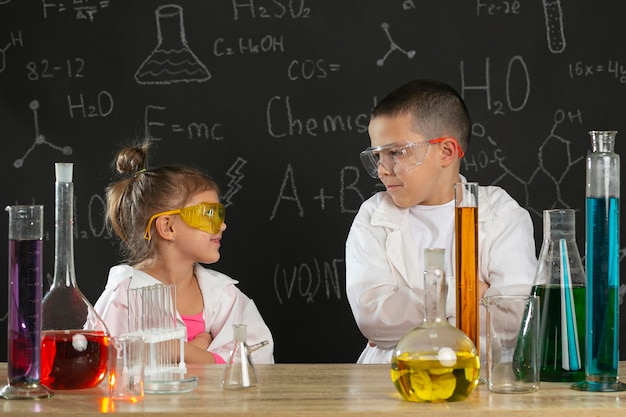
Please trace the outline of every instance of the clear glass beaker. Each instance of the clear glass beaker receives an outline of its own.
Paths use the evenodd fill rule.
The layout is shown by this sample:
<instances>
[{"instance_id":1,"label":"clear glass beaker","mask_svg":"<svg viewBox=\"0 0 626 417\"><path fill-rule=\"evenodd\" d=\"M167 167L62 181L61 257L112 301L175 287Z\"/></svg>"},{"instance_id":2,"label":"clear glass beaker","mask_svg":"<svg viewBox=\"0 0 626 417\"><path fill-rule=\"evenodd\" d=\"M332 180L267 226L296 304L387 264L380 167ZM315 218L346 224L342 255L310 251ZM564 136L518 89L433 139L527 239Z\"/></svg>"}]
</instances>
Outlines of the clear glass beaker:
<instances>
[{"instance_id":1,"label":"clear glass beaker","mask_svg":"<svg viewBox=\"0 0 626 417\"><path fill-rule=\"evenodd\" d=\"M532 295L493 295L481 299L481 303L487 310L487 377L488 389L493 392L508 394L533 392L539 389L539 368L537 364L538 333L537 318L538 298Z\"/></svg>"},{"instance_id":2,"label":"clear glass beaker","mask_svg":"<svg viewBox=\"0 0 626 417\"><path fill-rule=\"evenodd\" d=\"M53 283L42 301L42 340L41 355L42 383L55 390L91 388L103 381L107 374L109 359L109 333L104 322L78 287L75 274L73 242L74 206L73 163L56 163L55 168L56 175L55 188L55 255Z\"/></svg>"},{"instance_id":3,"label":"clear glass beaker","mask_svg":"<svg viewBox=\"0 0 626 417\"><path fill-rule=\"evenodd\" d=\"M445 303L447 292L447 286L445 281L444 262L445 250L440 248L426 248L424 252L424 262L425 314L423 323L403 336L397 345L392 356L391 377L397 389L405 400L416 402L449 402L465 400L478 384L480 366L477 349L468 336L462 331L448 323L445 313Z\"/></svg>"},{"instance_id":4,"label":"clear glass beaker","mask_svg":"<svg viewBox=\"0 0 626 417\"><path fill-rule=\"evenodd\" d=\"M543 211L543 241L533 287L531 293L539 298L539 357L540 377L541 381L568 382L581 381L585 378L584 363L585 319L585 274L575 237L575 211L571 209L552 209Z\"/></svg>"},{"instance_id":5,"label":"clear glass beaker","mask_svg":"<svg viewBox=\"0 0 626 417\"><path fill-rule=\"evenodd\" d=\"M40 365L41 317L42 287L43 215L44 209L42 205L16 205L6 207L9 217L8 237L9 241L9 299L7 333L8 360L7 368L8 384L0 392L0 397L6 399L29 399L46 398L52 395L51 391L41 384Z\"/></svg>"}]
</instances>

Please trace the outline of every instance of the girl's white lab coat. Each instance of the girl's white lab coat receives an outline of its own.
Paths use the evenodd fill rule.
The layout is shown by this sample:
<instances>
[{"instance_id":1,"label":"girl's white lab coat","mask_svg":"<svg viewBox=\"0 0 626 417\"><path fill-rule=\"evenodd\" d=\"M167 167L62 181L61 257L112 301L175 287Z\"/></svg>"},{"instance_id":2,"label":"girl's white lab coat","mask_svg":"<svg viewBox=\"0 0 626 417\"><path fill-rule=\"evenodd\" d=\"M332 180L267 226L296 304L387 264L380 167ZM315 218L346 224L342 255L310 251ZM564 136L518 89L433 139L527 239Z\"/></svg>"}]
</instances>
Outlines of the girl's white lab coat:
<instances>
[{"instance_id":1,"label":"girl's white lab coat","mask_svg":"<svg viewBox=\"0 0 626 417\"><path fill-rule=\"evenodd\" d=\"M274 363L273 351L274 345L271 333L261 316L254 302L244 294L236 287L237 281L219 272L205 268L197 263L194 270L201 290L204 303L203 317L205 322L205 331L210 333L213 338L208 350L218 354L225 360L229 359L233 336L232 325L242 323L247 325L247 344L252 345L267 340L270 344L252 352L254 363ZM94 307L105 323L113 337L128 332L128 301L127 292L129 288L138 288L161 283L151 276L128 265L117 265L110 269L108 280L104 290ZM180 325L185 327L181 317L177 312L177 319Z\"/></svg>"}]
</instances>

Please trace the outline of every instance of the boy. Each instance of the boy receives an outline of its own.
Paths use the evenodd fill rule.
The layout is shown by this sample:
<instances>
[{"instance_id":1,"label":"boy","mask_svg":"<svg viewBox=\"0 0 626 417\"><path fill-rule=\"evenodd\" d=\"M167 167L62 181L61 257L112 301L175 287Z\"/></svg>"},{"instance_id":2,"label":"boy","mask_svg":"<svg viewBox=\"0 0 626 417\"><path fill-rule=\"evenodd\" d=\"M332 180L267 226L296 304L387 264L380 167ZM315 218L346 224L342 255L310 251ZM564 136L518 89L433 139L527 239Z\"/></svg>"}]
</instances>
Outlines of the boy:
<instances>
[{"instance_id":1,"label":"boy","mask_svg":"<svg viewBox=\"0 0 626 417\"><path fill-rule=\"evenodd\" d=\"M461 158L468 148L471 124L467 108L458 93L447 84L431 80L414 80L394 90L374 108L368 129L372 145L360 154L366 171L374 178L379 178L386 188L364 202L354 220L346 242L346 281L347 297L357 324L368 342L357 363L390 363L394 348L402 336L422 323L424 315L424 299L422 255L424 248L437 247L446 249L445 271L448 288L446 312L448 318L454 326L456 313L454 232L454 183L467 181L460 173ZM496 294L529 294L534 278L536 263L533 226L529 213L501 188L481 186L479 192L479 293L481 297ZM481 306L481 340L485 336L484 310ZM483 339L479 345L484 349L485 343Z\"/></svg>"}]
</instances>

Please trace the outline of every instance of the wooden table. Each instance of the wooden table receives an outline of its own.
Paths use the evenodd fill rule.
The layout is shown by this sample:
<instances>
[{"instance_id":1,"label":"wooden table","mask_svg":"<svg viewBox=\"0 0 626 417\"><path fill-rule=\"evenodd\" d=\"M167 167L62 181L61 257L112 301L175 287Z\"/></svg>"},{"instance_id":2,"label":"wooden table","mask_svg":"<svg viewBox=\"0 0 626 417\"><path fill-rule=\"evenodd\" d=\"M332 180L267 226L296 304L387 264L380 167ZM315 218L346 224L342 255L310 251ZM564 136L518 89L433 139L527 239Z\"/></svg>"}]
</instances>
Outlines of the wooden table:
<instances>
[{"instance_id":1,"label":"wooden table","mask_svg":"<svg viewBox=\"0 0 626 417\"><path fill-rule=\"evenodd\" d=\"M451 403L428 404L403 401L391 381L387 365L326 364L277 364L273 365L256 365L261 387L247 391L224 391L219 386L224 365L188 366L188 374L199 376L199 386L193 392L182 394L146 395L143 401L134 404L116 401L113 405L108 399L104 387L74 391L57 391L52 398L41 400L0 400L0 413L24 416L91 416L106 412L124 414L177 417L194 416L235 416L239 415L272 417L277 416L359 416L363 417L400 416L494 416L591 417L626 416L626 393L590 393L571 390L568 383L542 383L539 392L528 394L493 394L483 385L478 386L466 401ZM0 378L6 379L6 364L0 364ZM619 364L622 381L626 372L626 361Z\"/></svg>"}]
</instances>

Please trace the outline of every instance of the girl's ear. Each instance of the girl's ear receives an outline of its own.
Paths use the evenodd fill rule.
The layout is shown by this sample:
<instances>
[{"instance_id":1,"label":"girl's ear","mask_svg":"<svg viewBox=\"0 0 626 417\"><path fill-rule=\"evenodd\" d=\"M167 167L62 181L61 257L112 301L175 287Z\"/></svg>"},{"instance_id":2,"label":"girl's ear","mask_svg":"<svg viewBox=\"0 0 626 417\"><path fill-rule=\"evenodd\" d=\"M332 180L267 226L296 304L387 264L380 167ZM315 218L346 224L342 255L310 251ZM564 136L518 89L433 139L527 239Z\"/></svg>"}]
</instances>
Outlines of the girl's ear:
<instances>
[{"instance_id":1,"label":"girl's ear","mask_svg":"<svg viewBox=\"0 0 626 417\"><path fill-rule=\"evenodd\" d=\"M175 240L174 226L173 221L173 217L170 215L164 215L159 217L155 221L155 230L158 235L164 240L171 241Z\"/></svg>"}]
</instances>

